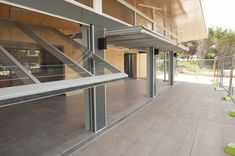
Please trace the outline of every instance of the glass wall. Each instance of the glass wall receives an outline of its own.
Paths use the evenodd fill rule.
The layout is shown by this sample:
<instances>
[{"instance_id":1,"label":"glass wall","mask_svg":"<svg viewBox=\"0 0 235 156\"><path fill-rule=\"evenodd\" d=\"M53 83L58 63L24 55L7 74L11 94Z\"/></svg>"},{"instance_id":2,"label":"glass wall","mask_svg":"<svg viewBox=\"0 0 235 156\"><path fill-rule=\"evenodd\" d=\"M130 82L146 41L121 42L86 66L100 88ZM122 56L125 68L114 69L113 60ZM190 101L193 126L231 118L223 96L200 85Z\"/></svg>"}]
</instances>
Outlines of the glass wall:
<instances>
[{"instance_id":1,"label":"glass wall","mask_svg":"<svg viewBox=\"0 0 235 156\"><path fill-rule=\"evenodd\" d=\"M148 18L153 19L153 13L152 9L141 6L138 4L142 4L142 2L137 0L123 0L130 4L134 7L136 8L148 17Z\"/></svg>"},{"instance_id":2,"label":"glass wall","mask_svg":"<svg viewBox=\"0 0 235 156\"><path fill-rule=\"evenodd\" d=\"M16 86L29 84L33 84L34 83L19 67L8 57L0 51L0 88L2 88Z\"/></svg>"},{"instance_id":3,"label":"glass wall","mask_svg":"<svg viewBox=\"0 0 235 156\"><path fill-rule=\"evenodd\" d=\"M15 59L30 73L35 77L41 82L57 81L60 80L77 78L87 76L91 76L87 73L78 72L79 67L74 63L72 61L68 62L63 62L63 58L59 57L47 50L34 40L36 38L32 38L22 30L14 23L3 21L0 22L0 45ZM29 83L21 83L18 79L22 80L26 79L24 74L20 74L14 70L18 70L14 64L6 62L1 63L1 80L4 80L1 85L6 87L25 84ZM64 49L64 45L57 42L58 43L54 46L62 53ZM5 79L9 79L8 83ZM52 38L55 40L57 38ZM63 53L59 55L64 55Z\"/></svg>"},{"instance_id":4,"label":"glass wall","mask_svg":"<svg viewBox=\"0 0 235 156\"><path fill-rule=\"evenodd\" d=\"M160 15L156 14L155 14L155 19L154 19L156 23L155 26L155 31L163 35L165 35L165 33L163 32L165 32L163 28L164 28L164 20Z\"/></svg>"},{"instance_id":5,"label":"glass wall","mask_svg":"<svg viewBox=\"0 0 235 156\"><path fill-rule=\"evenodd\" d=\"M75 1L85 5L92 8L93 6L93 2L92 1L94 0L73 0Z\"/></svg>"},{"instance_id":6,"label":"glass wall","mask_svg":"<svg viewBox=\"0 0 235 156\"><path fill-rule=\"evenodd\" d=\"M146 27L147 28L152 30L153 28L153 23L152 23L140 15L137 14L136 19L136 25L141 25Z\"/></svg>"},{"instance_id":7,"label":"glass wall","mask_svg":"<svg viewBox=\"0 0 235 156\"><path fill-rule=\"evenodd\" d=\"M64 64L59 60L44 49L36 44L32 44L28 43L28 46L26 46L22 47L22 44L18 42L13 44L4 45L5 49L21 63L25 68L29 70L31 74L38 78L41 82L45 82L63 80L65 77ZM62 46L61 49L63 49Z\"/></svg>"},{"instance_id":8,"label":"glass wall","mask_svg":"<svg viewBox=\"0 0 235 156\"><path fill-rule=\"evenodd\" d=\"M118 19L128 23L134 25L134 11L133 11L119 2L115 0L103 0L103 13L107 14Z\"/></svg>"},{"instance_id":9,"label":"glass wall","mask_svg":"<svg viewBox=\"0 0 235 156\"><path fill-rule=\"evenodd\" d=\"M120 73L120 71L86 48L86 47L81 44L85 43L88 44L89 28L76 23L45 15L14 7L8 7L10 6L0 4L1 7L5 9L7 14L9 14L11 10L11 15L8 17L3 16L0 11L0 45L23 67L30 75L32 77L42 82L46 82L73 79L83 77L87 77L95 75L103 75L116 73ZM18 75L19 72L14 72L14 68L10 71L5 61L1 65L1 80L5 79L11 75L14 79L16 76L25 77L23 74ZM11 86L5 83L1 86ZM95 62L94 66L91 62ZM22 83L14 83L18 85ZM22 84L28 84L27 82Z\"/></svg>"},{"instance_id":10,"label":"glass wall","mask_svg":"<svg viewBox=\"0 0 235 156\"><path fill-rule=\"evenodd\" d=\"M148 3L151 3L146 1L146 3L142 0L124 0L124 2L118 2L129 7L135 12L136 12L136 25L142 25L148 28L153 30L153 27L155 31L173 40L177 41L177 27L172 24L172 20L170 19L168 19L168 17L164 15L164 9L160 11L156 10L154 11L153 9L143 6L141 6L141 4L145 4L148 6L147 2ZM152 6L150 5L149 5L150 7Z\"/></svg>"}]
</instances>

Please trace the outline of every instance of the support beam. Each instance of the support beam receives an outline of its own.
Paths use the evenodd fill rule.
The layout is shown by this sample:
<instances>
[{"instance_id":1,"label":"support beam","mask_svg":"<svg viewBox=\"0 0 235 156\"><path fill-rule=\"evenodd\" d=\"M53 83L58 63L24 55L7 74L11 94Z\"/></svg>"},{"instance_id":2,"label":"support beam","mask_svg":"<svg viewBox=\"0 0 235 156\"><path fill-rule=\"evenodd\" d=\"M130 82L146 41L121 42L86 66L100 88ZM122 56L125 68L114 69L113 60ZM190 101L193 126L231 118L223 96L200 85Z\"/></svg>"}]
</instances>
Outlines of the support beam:
<instances>
[{"instance_id":1,"label":"support beam","mask_svg":"<svg viewBox=\"0 0 235 156\"><path fill-rule=\"evenodd\" d=\"M96 131L98 131L104 128L107 124L107 112L106 95L106 85L103 85L95 87L96 95L95 100L96 98L96 117L97 127ZM95 54L102 58L104 58L105 54L103 53L106 51L102 50L98 50L98 38L102 38L105 37L104 32L104 28L102 28L94 27L94 40L95 50ZM99 63L96 59L95 62L95 73L98 73L98 70L103 70L101 71L104 75L105 73L105 68L99 69L97 68ZM100 71L99 72L100 74Z\"/></svg>"},{"instance_id":2,"label":"support beam","mask_svg":"<svg viewBox=\"0 0 235 156\"><path fill-rule=\"evenodd\" d=\"M100 14L104 13L102 11L102 0L93 0L93 7L96 13Z\"/></svg>"},{"instance_id":3,"label":"support beam","mask_svg":"<svg viewBox=\"0 0 235 156\"><path fill-rule=\"evenodd\" d=\"M84 68L80 66L74 61L72 60L67 56L59 50L39 36L22 24L17 22L15 23L18 28L19 28L26 34L34 40L41 46L45 49L51 54L57 58L65 64L70 65L69 67L75 71L76 72L83 77L90 76L94 76L90 73Z\"/></svg>"},{"instance_id":4,"label":"support beam","mask_svg":"<svg viewBox=\"0 0 235 156\"><path fill-rule=\"evenodd\" d=\"M172 51L170 51L168 55L168 80L170 85L172 86L174 83L174 52Z\"/></svg>"},{"instance_id":5,"label":"support beam","mask_svg":"<svg viewBox=\"0 0 235 156\"><path fill-rule=\"evenodd\" d=\"M147 78L148 96L152 98L156 96L156 61L154 53L154 47L150 47L148 48L147 57Z\"/></svg>"},{"instance_id":6,"label":"support beam","mask_svg":"<svg viewBox=\"0 0 235 156\"><path fill-rule=\"evenodd\" d=\"M88 57L93 58L98 62L99 62L107 69L111 72L113 73L117 73L121 72L121 71L117 69L117 68L110 64L106 62L103 58L96 54L92 52L86 47L81 45L77 42L65 35L61 32L54 28L51 28L51 32L52 31L64 40L69 44L70 44L75 48L80 50L83 54L83 58L81 56L81 60L82 59L86 58L87 59ZM84 36L83 37L84 39Z\"/></svg>"},{"instance_id":7,"label":"support beam","mask_svg":"<svg viewBox=\"0 0 235 156\"><path fill-rule=\"evenodd\" d=\"M51 1L45 0L36 1L28 0L1 0L1 3L3 3L26 9L48 15L60 18L74 22L81 24L86 24L86 25L90 24L94 24L98 25L107 29L126 28L131 25L126 23L119 20L111 19L110 17L98 14L92 9L88 9L88 7L84 8L83 6L75 5L72 2L75 0L49 0ZM63 6L63 9L60 7ZM69 10L67 11L64 10Z\"/></svg>"}]
</instances>

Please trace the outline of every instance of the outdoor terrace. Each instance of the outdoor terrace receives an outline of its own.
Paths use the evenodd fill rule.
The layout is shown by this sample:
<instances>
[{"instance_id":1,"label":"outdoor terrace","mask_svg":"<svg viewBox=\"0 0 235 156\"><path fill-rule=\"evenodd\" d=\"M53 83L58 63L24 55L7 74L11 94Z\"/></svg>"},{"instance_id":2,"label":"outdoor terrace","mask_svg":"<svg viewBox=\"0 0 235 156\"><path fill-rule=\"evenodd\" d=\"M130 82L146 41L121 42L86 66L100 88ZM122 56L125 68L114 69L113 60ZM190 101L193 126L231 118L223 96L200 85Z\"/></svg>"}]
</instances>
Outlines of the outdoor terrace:
<instances>
[{"instance_id":1,"label":"outdoor terrace","mask_svg":"<svg viewBox=\"0 0 235 156\"><path fill-rule=\"evenodd\" d=\"M221 100L222 95L223 96L227 94L223 91L218 91L214 89L214 86L206 84L199 84L180 82L151 103L140 110L87 145L72 154L72 156L86 156L90 155L103 156L126 156L134 155L147 156L173 156L227 156L224 152L224 147L229 143L235 141L235 118L229 117L228 113L235 105L231 102L226 102Z\"/></svg>"}]
</instances>

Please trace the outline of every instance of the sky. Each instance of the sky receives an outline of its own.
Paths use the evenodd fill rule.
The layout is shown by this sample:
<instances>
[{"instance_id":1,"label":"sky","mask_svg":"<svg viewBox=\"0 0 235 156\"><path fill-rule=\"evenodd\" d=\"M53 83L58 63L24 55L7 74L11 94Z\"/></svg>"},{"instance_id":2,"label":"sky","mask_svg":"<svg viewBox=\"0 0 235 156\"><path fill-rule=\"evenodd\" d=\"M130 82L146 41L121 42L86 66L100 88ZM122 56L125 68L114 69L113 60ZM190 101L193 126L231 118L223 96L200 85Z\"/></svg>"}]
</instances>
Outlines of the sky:
<instances>
[{"instance_id":1,"label":"sky","mask_svg":"<svg viewBox=\"0 0 235 156\"><path fill-rule=\"evenodd\" d=\"M203 0L204 3L205 15L206 22L208 27L222 27L222 28L235 30L235 0Z\"/></svg>"}]
</instances>

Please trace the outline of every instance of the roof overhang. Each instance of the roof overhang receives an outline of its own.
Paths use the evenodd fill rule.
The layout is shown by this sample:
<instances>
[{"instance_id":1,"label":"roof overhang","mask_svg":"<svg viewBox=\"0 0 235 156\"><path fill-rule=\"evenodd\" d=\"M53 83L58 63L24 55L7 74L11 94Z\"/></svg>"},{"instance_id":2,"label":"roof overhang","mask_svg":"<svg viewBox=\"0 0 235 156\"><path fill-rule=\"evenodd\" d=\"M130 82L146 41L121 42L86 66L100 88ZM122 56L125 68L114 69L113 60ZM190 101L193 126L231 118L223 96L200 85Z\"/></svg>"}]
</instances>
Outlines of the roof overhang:
<instances>
[{"instance_id":1,"label":"roof overhang","mask_svg":"<svg viewBox=\"0 0 235 156\"><path fill-rule=\"evenodd\" d=\"M108 44L113 46L125 48L130 48L142 50L146 50L146 48L154 46L156 49L160 49L160 51L188 51L189 49L175 41L169 39L159 33L153 31L141 26L133 26L135 27L123 28L124 29L106 30L104 35L108 38L107 39Z\"/></svg>"}]
</instances>

